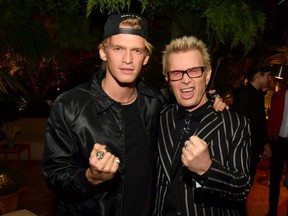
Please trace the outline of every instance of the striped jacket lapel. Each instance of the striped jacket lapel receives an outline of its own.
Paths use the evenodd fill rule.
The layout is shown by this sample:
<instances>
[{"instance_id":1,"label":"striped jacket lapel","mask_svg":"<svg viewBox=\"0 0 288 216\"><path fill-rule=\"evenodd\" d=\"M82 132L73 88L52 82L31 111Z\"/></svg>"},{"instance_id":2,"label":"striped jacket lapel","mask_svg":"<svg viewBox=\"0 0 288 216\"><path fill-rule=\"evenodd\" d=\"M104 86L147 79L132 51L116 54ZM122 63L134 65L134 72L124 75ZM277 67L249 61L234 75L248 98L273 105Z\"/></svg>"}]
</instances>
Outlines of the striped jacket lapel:
<instances>
[{"instance_id":1,"label":"striped jacket lapel","mask_svg":"<svg viewBox=\"0 0 288 216\"><path fill-rule=\"evenodd\" d=\"M206 143L209 143L212 139L214 137L215 132L217 132L218 128L223 124L222 119L218 117L218 113L216 113L214 109L212 104L210 104L207 108L206 113L201 121L200 124L194 134L204 140L205 140Z\"/></svg>"},{"instance_id":2,"label":"striped jacket lapel","mask_svg":"<svg viewBox=\"0 0 288 216\"><path fill-rule=\"evenodd\" d=\"M186 137L187 138L193 135L195 135L202 139L208 144L210 143L218 129L222 124L222 122L221 118L219 118L213 107L213 105L209 104L205 113L202 120L200 121L199 125L195 131ZM172 177L172 182L173 180L173 178L178 170L181 166L180 162L179 164L172 164L172 168L170 176ZM181 149L178 150L181 151Z\"/></svg>"},{"instance_id":3,"label":"striped jacket lapel","mask_svg":"<svg viewBox=\"0 0 288 216\"><path fill-rule=\"evenodd\" d=\"M173 140L173 136L176 125L175 122L176 117L177 109L175 105L171 105L165 109L162 114L162 116L160 120L160 132L163 136L159 136L158 147L159 157L163 166L163 170L167 177L169 181L171 181L170 177L172 166L172 154L174 145Z\"/></svg>"},{"instance_id":4,"label":"striped jacket lapel","mask_svg":"<svg viewBox=\"0 0 288 216\"><path fill-rule=\"evenodd\" d=\"M158 150L160 159L163 166L164 172L170 182L171 182L172 162L172 153L175 143L173 143L173 136L176 125L175 123L177 110L177 106L171 104L168 108L163 111L162 116L160 120L160 133L163 135L159 137ZM218 118L217 114L214 110L213 106L210 104L208 107L206 112L210 114L204 116L204 117L201 121L199 126L194 133L194 135L198 136L203 139L208 143L210 142L218 128L222 123L221 118Z\"/></svg>"}]
</instances>

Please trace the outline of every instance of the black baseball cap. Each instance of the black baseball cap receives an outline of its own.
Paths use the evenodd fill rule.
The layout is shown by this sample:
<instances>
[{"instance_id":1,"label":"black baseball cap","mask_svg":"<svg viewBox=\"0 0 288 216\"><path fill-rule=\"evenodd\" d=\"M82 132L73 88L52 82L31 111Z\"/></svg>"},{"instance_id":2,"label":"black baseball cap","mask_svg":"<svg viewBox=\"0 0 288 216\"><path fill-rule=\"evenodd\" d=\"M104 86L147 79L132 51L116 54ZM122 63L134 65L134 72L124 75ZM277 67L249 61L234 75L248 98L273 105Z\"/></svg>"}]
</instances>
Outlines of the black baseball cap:
<instances>
[{"instance_id":1,"label":"black baseball cap","mask_svg":"<svg viewBox=\"0 0 288 216\"><path fill-rule=\"evenodd\" d=\"M272 72L272 65L264 65L256 67L251 70L250 70L245 74L247 75L245 75L248 80L253 78L255 74L257 74L259 72L262 74L270 72Z\"/></svg>"},{"instance_id":2,"label":"black baseball cap","mask_svg":"<svg viewBox=\"0 0 288 216\"><path fill-rule=\"evenodd\" d=\"M137 14L131 13L124 13L120 14L113 14L109 16L105 24L104 28L103 39L105 39L111 36L119 34L132 34L140 36L147 40L148 40L148 24L147 20L143 17ZM141 29L121 28L119 27L120 23L124 20L128 19L130 18L136 18L140 20L141 20Z\"/></svg>"}]
</instances>

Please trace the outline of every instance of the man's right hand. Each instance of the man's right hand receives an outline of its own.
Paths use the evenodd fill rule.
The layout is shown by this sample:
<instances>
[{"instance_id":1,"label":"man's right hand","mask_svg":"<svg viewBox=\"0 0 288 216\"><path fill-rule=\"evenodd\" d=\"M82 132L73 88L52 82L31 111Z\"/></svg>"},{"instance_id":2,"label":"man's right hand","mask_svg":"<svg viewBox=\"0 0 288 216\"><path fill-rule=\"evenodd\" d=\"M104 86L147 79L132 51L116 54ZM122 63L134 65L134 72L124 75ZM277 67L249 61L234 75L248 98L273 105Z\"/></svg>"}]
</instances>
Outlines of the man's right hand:
<instances>
[{"instance_id":1,"label":"man's right hand","mask_svg":"<svg viewBox=\"0 0 288 216\"><path fill-rule=\"evenodd\" d=\"M96 143L93 148L90 154L89 163L90 167L86 170L86 176L89 182L94 185L97 185L101 183L112 179L119 168L119 164L120 162L119 158L118 158L106 150L106 146Z\"/></svg>"}]
</instances>

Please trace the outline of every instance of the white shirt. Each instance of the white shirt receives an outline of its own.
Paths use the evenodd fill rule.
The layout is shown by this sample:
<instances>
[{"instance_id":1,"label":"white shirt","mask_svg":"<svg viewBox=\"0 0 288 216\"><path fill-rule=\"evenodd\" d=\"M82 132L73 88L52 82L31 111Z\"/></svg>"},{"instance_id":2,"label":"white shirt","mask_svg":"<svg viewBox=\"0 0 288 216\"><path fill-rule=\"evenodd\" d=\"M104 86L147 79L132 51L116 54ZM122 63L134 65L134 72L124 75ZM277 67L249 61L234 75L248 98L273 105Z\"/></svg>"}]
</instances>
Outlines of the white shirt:
<instances>
[{"instance_id":1,"label":"white shirt","mask_svg":"<svg viewBox=\"0 0 288 216\"><path fill-rule=\"evenodd\" d=\"M285 102L283 114L282 122L279 134L279 136L284 138L288 138L288 88L286 91L285 98Z\"/></svg>"}]
</instances>

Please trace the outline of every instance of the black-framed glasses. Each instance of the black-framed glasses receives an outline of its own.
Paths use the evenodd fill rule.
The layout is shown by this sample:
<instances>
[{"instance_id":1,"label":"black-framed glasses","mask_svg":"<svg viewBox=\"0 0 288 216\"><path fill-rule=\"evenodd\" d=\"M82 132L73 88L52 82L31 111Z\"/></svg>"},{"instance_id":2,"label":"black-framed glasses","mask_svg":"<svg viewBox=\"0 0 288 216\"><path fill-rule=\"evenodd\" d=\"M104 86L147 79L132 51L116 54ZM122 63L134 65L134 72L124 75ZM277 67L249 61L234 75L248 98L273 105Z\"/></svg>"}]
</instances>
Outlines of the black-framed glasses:
<instances>
[{"instance_id":1,"label":"black-framed glasses","mask_svg":"<svg viewBox=\"0 0 288 216\"><path fill-rule=\"evenodd\" d=\"M196 78L201 77L206 68L207 67L201 66L197 66L199 67L193 67L186 70L178 70L168 71L167 73L169 80L173 81L177 81L182 79L185 73L186 74L187 74L189 78Z\"/></svg>"}]
</instances>

